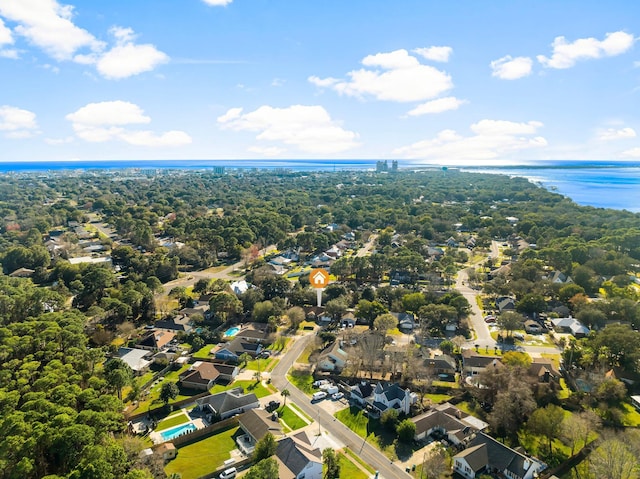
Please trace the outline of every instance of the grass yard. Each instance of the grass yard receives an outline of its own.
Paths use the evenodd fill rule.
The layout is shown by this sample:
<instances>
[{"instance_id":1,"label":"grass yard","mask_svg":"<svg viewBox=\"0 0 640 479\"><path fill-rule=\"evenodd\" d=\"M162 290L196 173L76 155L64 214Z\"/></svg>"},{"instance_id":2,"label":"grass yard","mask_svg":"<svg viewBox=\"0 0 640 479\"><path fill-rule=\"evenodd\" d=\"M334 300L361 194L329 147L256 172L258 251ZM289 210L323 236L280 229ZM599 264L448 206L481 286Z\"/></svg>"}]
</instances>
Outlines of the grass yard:
<instances>
[{"instance_id":1,"label":"grass yard","mask_svg":"<svg viewBox=\"0 0 640 479\"><path fill-rule=\"evenodd\" d=\"M431 382L434 387L453 389L458 389L460 388L460 384L456 381L445 381L435 380Z\"/></svg>"},{"instance_id":2,"label":"grass yard","mask_svg":"<svg viewBox=\"0 0 640 479\"><path fill-rule=\"evenodd\" d=\"M362 471L352 460L350 456L348 456L341 452L338 453L340 468L340 479L368 479L371 475Z\"/></svg>"},{"instance_id":3,"label":"grass yard","mask_svg":"<svg viewBox=\"0 0 640 479\"><path fill-rule=\"evenodd\" d=\"M206 344L206 345L192 355L194 357L192 358L201 359L206 359L210 357L210 353L211 349L216 345L214 344Z\"/></svg>"},{"instance_id":4,"label":"grass yard","mask_svg":"<svg viewBox=\"0 0 640 479\"><path fill-rule=\"evenodd\" d=\"M311 321L302 321L300 324L299 329L300 331L311 330L311 331L315 329L316 327L316 323Z\"/></svg>"},{"instance_id":5,"label":"grass yard","mask_svg":"<svg viewBox=\"0 0 640 479\"><path fill-rule=\"evenodd\" d=\"M168 463L165 468L167 475L174 473L180 474L182 479L196 479L207 474L212 472L223 465L224 461L230 458L230 452L237 447L234 440L234 436L237 432L239 428L235 427L223 431L200 441L178 448L178 454L176 458Z\"/></svg>"},{"instance_id":6,"label":"grass yard","mask_svg":"<svg viewBox=\"0 0 640 479\"><path fill-rule=\"evenodd\" d=\"M147 411L147 409L159 406L162 404L159 396L162 385L165 382L171 382L178 383L179 375L190 367L190 364L186 364L178 370L169 372L164 376L164 380L151 387L148 395L144 396L139 402L137 407L133 412L133 414ZM178 397L174 400L170 401L170 404L177 401L190 397L198 393L198 391L185 390L181 389Z\"/></svg>"},{"instance_id":7,"label":"grass yard","mask_svg":"<svg viewBox=\"0 0 640 479\"><path fill-rule=\"evenodd\" d=\"M293 403L289 403L289 407L295 412L296 412L307 420L307 424L313 422L313 420L310 416L306 414L298 407L294 404Z\"/></svg>"},{"instance_id":8,"label":"grass yard","mask_svg":"<svg viewBox=\"0 0 640 479\"><path fill-rule=\"evenodd\" d=\"M561 389L558 393L558 398L562 400L563 399L568 399L570 396L571 392L569 387L568 387L564 378L560 378L560 383Z\"/></svg>"},{"instance_id":9,"label":"grass yard","mask_svg":"<svg viewBox=\"0 0 640 479\"><path fill-rule=\"evenodd\" d=\"M640 414L634 407L634 406L628 403L623 403L622 407L624 414L624 425L632 427L640 427Z\"/></svg>"},{"instance_id":10,"label":"grass yard","mask_svg":"<svg viewBox=\"0 0 640 479\"><path fill-rule=\"evenodd\" d=\"M161 430L168 429L172 427L188 422L190 420L181 410L179 413L169 416L163 420L158 423L156 430Z\"/></svg>"},{"instance_id":11,"label":"grass yard","mask_svg":"<svg viewBox=\"0 0 640 479\"><path fill-rule=\"evenodd\" d=\"M313 384L313 377L310 371L301 369L292 369L289 375L287 375L287 379L295 386L306 394L311 395L314 391L312 384Z\"/></svg>"},{"instance_id":12,"label":"grass yard","mask_svg":"<svg viewBox=\"0 0 640 479\"><path fill-rule=\"evenodd\" d=\"M311 342L311 343L307 345L301 354L297 359L296 362L308 364L310 363L309 358L312 353L317 350L317 346L316 346L315 342Z\"/></svg>"},{"instance_id":13,"label":"grass yard","mask_svg":"<svg viewBox=\"0 0 640 479\"><path fill-rule=\"evenodd\" d=\"M267 387L260 382L256 382L255 380L239 380L232 383L233 384L226 385L216 384L210 391L211 394L213 394L238 387L242 387L245 392L252 392L259 398L261 398L276 392L272 386Z\"/></svg>"},{"instance_id":14,"label":"grass yard","mask_svg":"<svg viewBox=\"0 0 640 479\"><path fill-rule=\"evenodd\" d=\"M266 359L258 359L252 360L247 362L245 369L264 372L266 371L270 371L274 368L278 361L274 357L270 357Z\"/></svg>"},{"instance_id":15,"label":"grass yard","mask_svg":"<svg viewBox=\"0 0 640 479\"><path fill-rule=\"evenodd\" d=\"M351 461L358 464L371 473L375 472L374 468L373 468L359 457L356 453L347 448L346 448L341 451L341 454L345 455Z\"/></svg>"},{"instance_id":16,"label":"grass yard","mask_svg":"<svg viewBox=\"0 0 640 479\"><path fill-rule=\"evenodd\" d=\"M425 398L429 399L432 403L436 404L440 404L450 400L453 396L445 394L427 394L426 393Z\"/></svg>"},{"instance_id":17,"label":"grass yard","mask_svg":"<svg viewBox=\"0 0 640 479\"><path fill-rule=\"evenodd\" d=\"M290 405L286 405L278 410L279 416L284 423L292 430L297 430L309 424L303 419L296 414L290 407Z\"/></svg>"}]
</instances>

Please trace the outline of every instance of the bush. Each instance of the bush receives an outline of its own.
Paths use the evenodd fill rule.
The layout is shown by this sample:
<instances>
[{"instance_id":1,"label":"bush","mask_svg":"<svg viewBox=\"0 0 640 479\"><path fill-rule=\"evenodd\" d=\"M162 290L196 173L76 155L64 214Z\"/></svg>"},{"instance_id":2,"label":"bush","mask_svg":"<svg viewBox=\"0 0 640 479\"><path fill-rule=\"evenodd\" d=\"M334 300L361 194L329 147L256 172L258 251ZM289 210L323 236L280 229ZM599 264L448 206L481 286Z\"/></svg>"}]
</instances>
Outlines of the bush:
<instances>
[{"instance_id":1,"label":"bush","mask_svg":"<svg viewBox=\"0 0 640 479\"><path fill-rule=\"evenodd\" d=\"M399 414L397 410L390 408L383 412L380 419L380 422L382 426L391 431L394 431L398 422Z\"/></svg>"},{"instance_id":2,"label":"bush","mask_svg":"<svg viewBox=\"0 0 640 479\"><path fill-rule=\"evenodd\" d=\"M400 441L407 443L411 442L414 438L416 431L416 425L410 419L406 419L399 423L396 429L397 434Z\"/></svg>"}]
</instances>

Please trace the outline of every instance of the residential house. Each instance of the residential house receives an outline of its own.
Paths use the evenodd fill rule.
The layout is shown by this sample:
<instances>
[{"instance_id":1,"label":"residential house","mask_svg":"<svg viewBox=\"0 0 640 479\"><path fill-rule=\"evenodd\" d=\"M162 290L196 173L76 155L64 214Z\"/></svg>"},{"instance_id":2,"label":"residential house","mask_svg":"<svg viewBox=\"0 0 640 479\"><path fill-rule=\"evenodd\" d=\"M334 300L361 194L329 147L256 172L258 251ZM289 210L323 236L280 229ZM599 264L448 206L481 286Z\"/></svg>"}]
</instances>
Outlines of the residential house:
<instances>
[{"instance_id":1,"label":"residential house","mask_svg":"<svg viewBox=\"0 0 640 479\"><path fill-rule=\"evenodd\" d=\"M183 332L188 333L193 329L190 323L191 322L190 317L186 315L181 314L174 317L169 317L165 319L159 320L154 323L155 329L175 332Z\"/></svg>"},{"instance_id":2,"label":"residential house","mask_svg":"<svg viewBox=\"0 0 640 479\"><path fill-rule=\"evenodd\" d=\"M252 286L244 280L239 280L241 281L235 281L230 284L230 287L234 293L234 294L239 295L244 293Z\"/></svg>"},{"instance_id":3,"label":"residential house","mask_svg":"<svg viewBox=\"0 0 640 479\"><path fill-rule=\"evenodd\" d=\"M151 351L157 351L162 349L168 346L170 342L174 339L175 333L166 331L154 330L149 333L140 340L137 345L141 349L145 349Z\"/></svg>"},{"instance_id":4,"label":"residential house","mask_svg":"<svg viewBox=\"0 0 640 479\"><path fill-rule=\"evenodd\" d=\"M488 424L480 420L461 411L448 403L445 403L420 415L410 419L416 426L415 440L420 441L425 439L430 435L437 432L446 437L453 445L459 445L467 441L477 432L487 428Z\"/></svg>"},{"instance_id":5,"label":"residential house","mask_svg":"<svg viewBox=\"0 0 640 479\"><path fill-rule=\"evenodd\" d=\"M463 351L462 356L462 371L464 376L472 376L476 375L490 367L497 368L504 367L503 363L497 358L493 356L484 356L477 353L474 350L468 349Z\"/></svg>"},{"instance_id":6,"label":"residential house","mask_svg":"<svg viewBox=\"0 0 640 479\"><path fill-rule=\"evenodd\" d=\"M269 338L269 327L267 324L259 323L250 323L244 327L240 329L234 337L247 341L255 343L267 343Z\"/></svg>"},{"instance_id":7,"label":"residential house","mask_svg":"<svg viewBox=\"0 0 640 479\"><path fill-rule=\"evenodd\" d=\"M584 337L588 335L590 331L588 327L584 326L580 321L572 317L566 317L564 318L552 318L551 322L557 332L567 333L571 333L574 337L579 338Z\"/></svg>"},{"instance_id":8,"label":"residential house","mask_svg":"<svg viewBox=\"0 0 640 479\"><path fill-rule=\"evenodd\" d=\"M378 383L375 388L374 391L373 401L370 403L374 410L381 414L388 409L392 408L396 409L399 413L407 415L409 414L411 405L416 399L415 395L412 395L409 389L403 389L396 383L383 385L382 383Z\"/></svg>"},{"instance_id":9,"label":"residential house","mask_svg":"<svg viewBox=\"0 0 640 479\"><path fill-rule=\"evenodd\" d=\"M398 313L393 312L391 313L398 321L398 329L405 332L412 332L418 325L415 317L413 313L406 312Z\"/></svg>"},{"instance_id":10,"label":"residential house","mask_svg":"<svg viewBox=\"0 0 640 479\"><path fill-rule=\"evenodd\" d=\"M515 299L510 297L498 297L495 302L496 306L501 314L506 311L515 311Z\"/></svg>"},{"instance_id":11,"label":"residential house","mask_svg":"<svg viewBox=\"0 0 640 479\"><path fill-rule=\"evenodd\" d=\"M434 375L441 375L454 376L457 370L457 365L456 360L452 357L443 353L442 355L437 355L432 358L427 358L424 363Z\"/></svg>"},{"instance_id":12,"label":"residential house","mask_svg":"<svg viewBox=\"0 0 640 479\"><path fill-rule=\"evenodd\" d=\"M357 321L353 312L347 312L341 317L340 322L341 326L345 328L353 328L356 324Z\"/></svg>"},{"instance_id":13,"label":"residential house","mask_svg":"<svg viewBox=\"0 0 640 479\"><path fill-rule=\"evenodd\" d=\"M550 275L549 280L553 283L558 284L573 283L573 281L571 277L559 271L555 271Z\"/></svg>"},{"instance_id":14,"label":"residential house","mask_svg":"<svg viewBox=\"0 0 640 479\"><path fill-rule=\"evenodd\" d=\"M214 422L214 420L223 420L233 416L259 407L260 404L258 399L254 393L245 394L242 388L238 387L215 394L196 399L196 410L204 413L209 422Z\"/></svg>"},{"instance_id":15,"label":"residential house","mask_svg":"<svg viewBox=\"0 0 640 479\"><path fill-rule=\"evenodd\" d=\"M186 316L190 318L196 315L200 315L206 320L210 318L212 313L210 309L209 304L202 304L196 303L191 307L185 307L178 311L179 314Z\"/></svg>"},{"instance_id":16,"label":"residential house","mask_svg":"<svg viewBox=\"0 0 640 479\"><path fill-rule=\"evenodd\" d=\"M328 346L320 353L317 364L317 369L321 371L340 371L345 367L348 357L348 353L341 348L340 341L335 340L332 344Z\"/></svg>"},{"instance_id":17,"label":"residential house","mask_svg":"<svg viewBox=\"0 0 640 479\"><path fill-rule=\"evenodd\" d=\"M537 378L539 382L543 382L548 383L552 381L559 382L561 375L559 371L555 367L552 361L546 358L533 358L533 361L528 370L529 374Z\"/></svg>"},{"instance_id":18,"label":"residential house","mask_svg":"<svg viewBox=\"0 0 640 479\"><path fill-rule=\"evenodd\" d=\"M362 381L355 385L350 388L350 399L358 403L362 408L369 402L373 402L372 395L373 397L374 386L370 382L366 381Z\"/></svg>"},{"instance_id":19,"label":"residential house","mask_svg":"<svg viewBox=\"0 0 640 479\"><path fill-rule=\"evenodd\" d=\"M470 441L467 448L453 457L453 470L465 478L472 479L484 473L495 473L503 475L510 479L532 479L548 466L534 458L520 453L499 442L482 432L478 432Z\"/></svg>"},{"instance_id":20,"label":"residential house","mask_svg":"<svg viewBox=\"0 0 640 479\"><path fill-rule=\"evenodd\" d=\"M255 408L248 410L238 417L240 427L245 433L237 437L236 442L240 450L244 453L248 455L252 454L255 448L256 443L268 433L270 433L277 437L282 436L282 427L275 415L264 410Z\"/></svg>"},{"instance_id":21,"label":"residential house","mask_svg":"<svg viewBox=\"0 0 640 479\"><path fill-rule=\"evenodd\" d=\"M275 458L279 466L279 479L322 479L323 475L323 466L322 453L319 448L314 448L305 432L301 432L293 436L287 437L279 441L276 448Z\"/></svg>"},{"instance_id":22,"label":"residential house","mask_svg":"<svg viewBox=\"0 0 640 479\"><path fill-rule=\"evenodd\" d=\"M128 365L133 370L135 374L142 374L148 370L149 366L152 362L149 358L150 352L147 350L131 348L121 347L118 351L118 357Z\"/></svg>"},{"instance_id":23,"label":"residential house","mask_svg":"<svg viewBox=\"0 0 640 479\"><path fill-rule=\"evenodd\" d=\"M291 263L291 260L282 256L278 256L271 258L268 262L268 263L279 266L283 266L283 267Z\"/></svg>"},{"instance_id":24,"label":"residential house","mask_svg":"<svg viewBox=\"0 0 640 479\"><path fill-rule=\"evenodd\" d=\"M241 338L235 338L231 341L226 343L220 344L212 350L215 358L221 360L238 362L240 356L245 352L254 358L262 352L263 347L260 343L250 342Z\"/></svg>"},{"instance_id":25,"label":"residential house","mask_svg":"<svg viewBox=\"0 0 640 479\"><path fill-rule=\"evenodd\" d=\"M221 379L229 380L231 377L231 381L238 375L238 367L233 365L218 364L202 361L197 361L186 371L181 374L179 380L183 387L191 389L207 391L212 388L217 381ZM224 379L223 377L222 371L224 371Z\"/></svg>"},{"instance_id":26,"label":"residential house","mask_svg":"<svg viewBox=\"0 0 640 479\"><path fill-rule=\"evenodd\" d=\"M11 277L27 278L32 277L35 272L35 270L23 267L22 267L15 270L11 273L8 275Z\"/></svg>"},{"instance_id":27,"label":"residential house","mask_svg":"<svg viewBox=\"0 0 640 479\"><path fill-rule=\"evenodd\" d=\"M631 402L634 407L639 411L640 411L640 395L633 395L635 396L631 396Z\"/></svg>"}]
</instances>

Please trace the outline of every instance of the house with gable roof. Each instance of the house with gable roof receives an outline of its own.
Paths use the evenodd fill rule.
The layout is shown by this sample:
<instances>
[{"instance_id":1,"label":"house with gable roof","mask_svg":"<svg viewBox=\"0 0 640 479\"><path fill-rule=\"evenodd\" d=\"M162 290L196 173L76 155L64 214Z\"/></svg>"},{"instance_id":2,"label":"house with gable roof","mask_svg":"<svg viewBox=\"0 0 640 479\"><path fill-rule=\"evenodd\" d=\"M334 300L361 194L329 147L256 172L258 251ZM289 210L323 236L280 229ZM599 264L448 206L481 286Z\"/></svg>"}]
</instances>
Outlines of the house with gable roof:
<instances>
[{"instance_id":1,"label":"house with gable roof","mask_svg":"<svg viewBox=\"0 0 640 479\"><path fill-rule=\"evenodd\" d=\"M207 421L212 422L215 420L222 420L252 409L258 408L260 404L258 399L254 393L245 394L242 388L238 387L215 394L196 399L196 410L201 411L207 415Z\"/></svg>"},{"instance_id":2,"label":"house with gable roof","mask_svg":"<svg viewBox=\"0 0 640 479\"><path fill-rule=\"evenodd\" d=\"M279 479L322 479L323 475L323 467L322 454L319 448L314 448L306 433L303 431L291 436L283 439L279 441L276 449L275 458L278 463L279 469Z\"/></svg>"},{"instance_id":3,"label":"house with gable roof","mask_svg":"<svg viewBox=\"0 0 640 479\"><path fill-rule=\"evenodd\" d=\"M175 338L175 333L172 332L155 330L148 334L144 337L138 342L137 347L141 349L145 349L151 351L157 351L162 349L168 346L171 341Z\"/></svg>"},{"instance_id":4,"label":"house with gable roof","mask_svg":"<svg viewBox=\"0 0 640 479\"><path fill-rule=\"evenodd\" d=\"M453 470L467 479L473 479L484 473L495 473L500 474L510 479L531 479L538 477L539 473L547 467L545 464L533 457L527 456L508 447L482 432L478 432L470 441L468 447L453 457Z\"/></svg>"},{"instance_id":5,"label":"house with gable roof","mask_svg":"<svg viewBox=\"0 0 640 479\"><path fill-rule=\"evenodd\" d=\"M448 403L445 403L420 415L410 419L416 426L416 431L414 439L418 441L422 440L433 433L438 432L446 437L452 444L459 445L470 439L477 432L486 429L488 424L476 418L465 413Z\"/></svg>"},{"instance_id":6,"label":"house with gable roof","mask_svg":"<svg viewBox=\"0 0 640 479\"><path fill-rule=\"evenodd\" d=\"M186 371L180 375L179 380L183 387L193 389L207 391L213 387L218 380L223 380L228 382L233 381L239 372L238 367L234 365L218 364L202 361L197 361Z\"/></svg>"},{"instance_id":7,"label":"house with gable roof","mask_svg":"<svg viewBox=\"0 0 640 479\"><path fill-rule=\"evenodd\" d=\"M228 360L237 362L242 354L246 353L254 358L262 352L263 348L262 344L254 342L250 342L242 338L234 338L232 341L219 345L211 351L216 359L228 361Z\"/></svg>"},{"instance_id":8,"label":"house with gable roof","mask_svg":"<svg viewBox=\"0 0 640 479\"><path fill-rule=\"evenodd\" d=\"M348 358L348 353L342 349L340 340L336 340L332 344L328 346L320 353L317 364L317 368L322 371L341 371L346 365Z\"/></svg>"},{"instance_id":9,"label":"house with gable roof","mask_svg":"<svg viewBox=\"0 0 640 479\"><path fill-rule=\"evenodd\" d=\"M270 433L276 437L280 437L283 434L282 427L277 418L277 417L263 409L250 409L239 416L238 420L240 427L245 433L237 437L236 442L242 452L246 454L252 454L255 448L256 443L268 433Z\"/></svg>"},{"instance_id":10,"label":"house with gable roof","mask_svg":"<svg viewBox=\"0 0 640 479\"><path fill-rule=\"evenodd\" d=\"M468 349L463 351L462 356L462 371L465 376L474 376L490 367L497 368L504 367L504 364L497 358L493 356L485 356L477 354L474 350Z\"/></svg>"},{"instance_id":11,"label":"house with gable roof","mask_svg":"<svg viewBox=\"0 0 640 479\"><path fill-rule=\"evenodd\" d=\"M409 389L402 389L398 383L389 384L383 385L382 383L378 383L374 389L372 402L370 403L374 410L381 414L388 409L393 408L397 410L401 414L409 415L411 403L415 402L416 397L411 393Z\"/></svg>"},{"instance_id":12,"label":"house with gable roof","mask_svg":"<svg viewBox=\"0 0 640 479\"><path fill-rule=\"evenodd\" d=\"M555 330L559 332L570 333L577 338L584 337L588 335L590 331L588 327L584 326L580 321L575 318L571 317L567 317L563 318L552 318L551 322L553 325Z\"/></svg>"}]
</instances>

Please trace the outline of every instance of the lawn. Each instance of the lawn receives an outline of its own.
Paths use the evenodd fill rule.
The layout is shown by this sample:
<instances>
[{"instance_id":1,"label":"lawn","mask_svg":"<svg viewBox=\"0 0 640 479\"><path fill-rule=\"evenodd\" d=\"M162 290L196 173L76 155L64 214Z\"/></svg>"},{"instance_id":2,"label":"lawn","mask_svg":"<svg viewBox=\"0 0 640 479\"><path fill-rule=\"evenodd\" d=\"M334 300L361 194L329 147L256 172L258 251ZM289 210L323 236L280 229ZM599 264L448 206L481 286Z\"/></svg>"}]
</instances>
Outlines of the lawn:
<instances>
[{"instance_id":1,"label":"lawn","mask_svg":"<svg viewBox=\"0 0 640 479\"><path fill-rule=\"evenodd\" d=\"M163 420L157 425L156 430L161 430L168 429L175 426L188 422L189 418L181 411L179 413L169 416Z\"/></svg>"},{"instance_id":2,"label":"lawn","mask_svg":"<svg viewBox=\"0 0 640 479\"><path fill-rule=\"evenodd\" d=\"M297 359L296 362L302 363L309 364L309 358L312 353L317 350L317 348L316 343L312 342L311 343L307 345L301 354Z\"/></svg>"},{"instance_id":3,"label":"lawn","mask_svg":"<svg viewBox=\"0 0 640 479\"><path fill-rule=\"evenodd\" d=\"M206 345L192 355L194 357L192 358L201 359L206 359L210 357L210 353L211 349L216 345L214 344L206 344Z\"/></svg>"},{"instance_id":4,"label":"lawn","mask_svg":"<svg viewBox=\"0 0 640 479\"><path fill-rule=\"evenodd\" d=\"M165 468L167 475L174 473L180 474L182 479L196 479L214 471L222 466L225 460L230 459L230 452L237 447L234 438L239 428L235 427L223 431L207 438L186 446L178 448L178 453L176 458L168 463Z\"/></svg>"},{"instance_id":5,"label":"lawn","mask_svg":"<svg viewBox=\"0 0 640 479\"><path fill-rule=\"evenodd\" d=\"M290 374L286 378L295 386L306 394L311 395L314 391L312 384L313 384L313 377L310 371L301 369L292 369Z\"/></svg>"},{"instance_id":6,"label":"lawn","mask_svg":"<svg viewBox=\"0 0 640 479\"><path fill-rule=\"evenodd\" d=\"M340 466L340 479L368 479L371 475L364 472L352 461L351 457L339 452L338 454Z\"/></svg>"},{"instance_id":7,"label":"lawn","mask_svg":"<svg viewBox=\"0 0 640 479\"><path fill-rule=\"evenodd\" d=\"M432 403L437 404L443 403L450 400L453 396L445 394L426 394L424 398L428 398Z\"/></svg>"},{"instance_id":8,"label":"lawn","mask_svg":"<svg viewBox=\"0 0 640 479\"><path fill-rule=\"evenodd\" d=\"M179 375L190 367L190 364L186 364L177 371L171 371L166 374L163 381L158 383L150 388L148 394L140 400L137 407L132 413L137 413L147 411L147 409L160 406L162 403L159 397L162 385L165 382L171 382L178 383ZM198 393L198 391L184 390L181 388L179 396L174 400L170 401L170 404L177 401L190 397Z\"/></svg>"},{"instance_id":9,"label":"lawn","mask_svg":"<svg viewBox=\"0 0 640 479\"><path fill-rule=\"evenodd\" d=\"M624 414L624 426L636 427L640 426L640 414L634 407L634 406L628 403L623 403L622 407Z\"/></svg>"},{"instance_id":10,"label":"lawn","mask_svg":"<svg viewBox=\"0 0 640 479\"><path fill-rule=\"evenodd\" d=\"M258 359L252 360L247 362L245 368L249 370L260 371L264 372L266 371L270 371L274 368L278 361L274 357L270 357L266 359Z\"/></svg>"},{"instance_id":11,"label":"lawn","mask_svg":"<svg viewBox=\"0 0 640 479\"><path fill-rule=\"evenodd\" d=\"M365 462L354 452L347 448L346 448L342 450L341 454L345 455L352 462L360 464L362 467L371 473L373 473L376 471L370 465Z\"/></svg>"},{"instance_id":12,"label":"lawn","mask_svg":"<svg viewBox=\"0 0 640 479\"><path fill-rule=\"evenodd\" d=\"M455 381L447 381L433 380L432 383L433 387L442 388L455 389L459 389L460 385L457 380Z\"/></svg>"},{"instance_id":13,"label":"lawn","mask_svg":"<svg viewBox=\"0 0 640 479\"><path fill-rule=\"evenodd\" d=\"M254 380L240 380L232 383L228 385L216 384L210 391L211 394L215 394L226 390L231 389L238 387L242 387L245 392L252 392L259 398L261 398L276 392L272 386L267 387L261 383Z\"/></svg>"},{"instance_id":14,"label":"lawn","mask_svg":"<svg viewBox=\"0 0 640 479\"><path fill-rule=\"evenodd\" d=\"M292 430L296 430L306 426L308 423L294 412L288 404L278 410L279 416L284 423Z\"/></svg>"}]
</instances>

